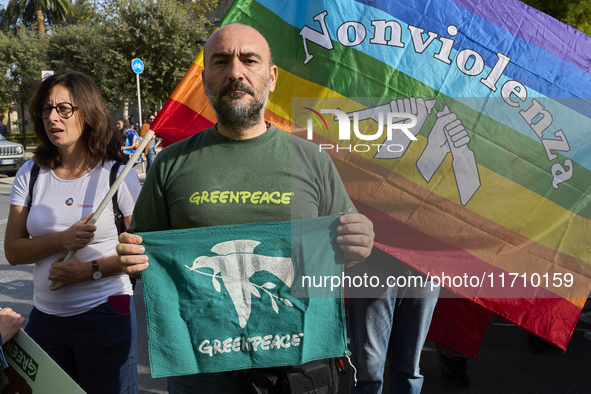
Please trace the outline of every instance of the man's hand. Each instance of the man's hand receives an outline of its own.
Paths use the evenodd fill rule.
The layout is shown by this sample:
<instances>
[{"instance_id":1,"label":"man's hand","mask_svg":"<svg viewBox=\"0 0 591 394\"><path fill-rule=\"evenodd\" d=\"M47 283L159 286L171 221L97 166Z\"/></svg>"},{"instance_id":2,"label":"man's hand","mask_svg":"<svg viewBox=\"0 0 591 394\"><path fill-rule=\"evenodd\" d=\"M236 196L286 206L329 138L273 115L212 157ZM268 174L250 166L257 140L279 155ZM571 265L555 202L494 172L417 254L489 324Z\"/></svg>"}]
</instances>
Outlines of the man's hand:
<instances>
[{"instance_id":1,"label":"man's hand","mask_svg":"<svg viewBox=\"0 0 591 394\"><path fill-rule=\"evenodd\" d=\"M66 254L59 254L56 259L52 264L49 273L48 279L57 283L49 289L53 291L58 290L69 284L85 281L90 279L93 271L92 266L87 263L81 263L75 256L71 260L64 261Z\"/></svg>"},{"instance_id":2,"label":"man's hand","mask_svg":"<svg viewBox=\"0 0 591 394\"><path fill-rule=\"evenodd\" d=\"M345 253L345 262L356 262L365 260L370 255L374 240L375 235L373 231L373 223L365 216L361 214L350 214L344 215L340 218L341 225L337 229L339 236L337 236L337 241L340 245L340 247Z\"/></svg>"},{"instance_id":3,"label":"man's hand","mask_svg":"<svg viewBox=\"0 0 591 394\"><path fill-rule=\"evenodd\" d=\"M23 324L24 324L25 320L21 315L15 312L10 308L5 308L0 310L0 332L2 339L2 344L6 343L7 341L15 335Z\"/></svg>"},{"instance_id":4,"label":"man's hand","mask_svg":"<svg viewBox=\"0 0 591 394\"><path fill-rule=\"evenodd\" d=\"M118 261L121 268L125 273L132 277L139 278L141 271L145 269L149 266L148 261L148 256L141 254L145 252L145 248L141 245L142 239L140 236L125 232L120 234L119 239L119 244L117 247Z\"/></svg>"}]
</instances>

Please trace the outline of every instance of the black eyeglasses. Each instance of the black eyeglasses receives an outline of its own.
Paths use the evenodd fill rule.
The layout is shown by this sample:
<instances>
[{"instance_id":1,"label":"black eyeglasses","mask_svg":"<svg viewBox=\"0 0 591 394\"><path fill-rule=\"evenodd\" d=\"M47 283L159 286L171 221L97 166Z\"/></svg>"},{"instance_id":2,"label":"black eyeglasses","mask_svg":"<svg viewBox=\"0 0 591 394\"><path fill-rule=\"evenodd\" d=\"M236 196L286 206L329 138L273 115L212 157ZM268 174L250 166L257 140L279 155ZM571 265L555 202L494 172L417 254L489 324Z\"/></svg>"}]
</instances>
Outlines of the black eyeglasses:
<instances>
[{"instance_id":1,"label":"black eyeglasses","mask_svg":"<svg viewBox=\"0 0 591 394\"><path fill-rule=\"evenodd\" d=\"M50 116L53 109L56 109L58 115L63 119L68 119L73 116L74 112L79 107L75 107L71 104L66 102L62 102L64 103L59 103L55 106L44 105L41 110L39 114L42 119L48 119Z\"/></svg>"}]
</instances>

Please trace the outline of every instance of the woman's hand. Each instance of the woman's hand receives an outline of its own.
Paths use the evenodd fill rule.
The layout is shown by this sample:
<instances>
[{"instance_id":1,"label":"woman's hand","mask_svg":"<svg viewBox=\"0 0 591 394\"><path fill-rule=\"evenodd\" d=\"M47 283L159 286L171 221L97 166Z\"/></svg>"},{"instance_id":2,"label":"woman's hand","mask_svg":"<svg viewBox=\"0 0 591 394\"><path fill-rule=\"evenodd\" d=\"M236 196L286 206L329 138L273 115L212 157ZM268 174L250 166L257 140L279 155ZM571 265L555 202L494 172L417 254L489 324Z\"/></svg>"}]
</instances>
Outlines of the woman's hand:
<instances>
[{"instance_id":1,"label":"woman's hand","mask_svg":"<svg viewBox=\"0 0 591 394\"><path fill-rule=\"evenodd\" d=\"M86 223L90 220L91 216L90 214L66 230L52 233L38 237L31 238L27 230L26 224L29 213L29 208L15 205L10 205L10 209L9 213L4 242L4 247L6 258L11 265L26 264L34 263L60 252L65 249L70 250L75 250L83 248L92 240L96 226Z\"/></svg>"},{"instance_id":2,"label":"woman's hand","mask_svg":"<svg viewBox=\"0 0 591 394\"><path fill-rule=\"evenodd\" d=\"M53 262L49 271L48 279L51 281L57 282L55 286L48 288L53 291L58 290L69 284L76 283L88 280L92 278L93 269L92 267L92 263L84 263L79 261L75 256L71 259L66 261L63 261L67 255L64 253L57 256L56 261Z\"/></svg>"},{"instance_id":3,"label":"woman's hand","mask_svg":"<svg viewBox=\"0 0 591 394\"><path fill-rule=\"evenodd\" d=\"M68 229L62 232L62 243L64 248L70 251L81 249L88 245L92 239L97 226L86 223L91 219L92 213L73 225Z\"/></svg>"}]
</instances>

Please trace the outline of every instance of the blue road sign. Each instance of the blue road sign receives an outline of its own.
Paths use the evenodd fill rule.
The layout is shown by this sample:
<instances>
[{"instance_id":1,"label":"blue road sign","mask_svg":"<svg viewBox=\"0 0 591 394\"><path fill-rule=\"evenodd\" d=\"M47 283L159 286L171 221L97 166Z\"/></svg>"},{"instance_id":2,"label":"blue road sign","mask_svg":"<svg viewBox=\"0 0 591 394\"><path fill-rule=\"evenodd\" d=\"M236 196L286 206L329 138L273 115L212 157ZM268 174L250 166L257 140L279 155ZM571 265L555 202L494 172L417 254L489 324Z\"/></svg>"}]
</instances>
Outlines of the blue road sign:
<instances>
[{"instance_id":1,"label":"blue road sign","mask_svg":"<svg viewBox=\"0 0 591 394\"><path fill-rule=\"evenodd\" d=\"M131 63L131 67L134 73L135 72L137 74L141 74L144 70L144 64L142 60L138 58L134 58L136 59L132 59Z\"/></svg>"}]
</instances>

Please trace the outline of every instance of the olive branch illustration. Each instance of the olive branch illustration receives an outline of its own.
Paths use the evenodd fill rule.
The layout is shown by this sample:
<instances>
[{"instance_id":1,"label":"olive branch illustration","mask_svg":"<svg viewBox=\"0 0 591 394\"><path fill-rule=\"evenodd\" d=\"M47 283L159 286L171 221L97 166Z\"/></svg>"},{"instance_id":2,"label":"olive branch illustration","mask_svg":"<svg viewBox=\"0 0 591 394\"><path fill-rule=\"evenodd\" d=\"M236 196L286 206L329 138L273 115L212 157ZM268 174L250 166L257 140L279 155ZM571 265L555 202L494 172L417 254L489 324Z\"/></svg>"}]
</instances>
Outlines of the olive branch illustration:
<instances>
[{"instance_id":1,"label":"olive branch illustration","mask_svg":"<svg viewBox=\"0 0 591 394\"><path fill-rule=\"evenodd\" d=\"M275 298L280 301L285 305L289 307L293 307L293 305L288 299L280 297L269 291L277 286L271 282L267 282L262 285L258 285L249 281L250 289L251 293L260 298L261 298L261 293L256 289L258 288L262 290L269 295L272 307L274 311L278 314L279 312L278 304L275 300ZM212 277L212 282L214 287L217 292L221 292L221 287L219 281L222 277L215 274L211 274L203 272L196 268L188 267L190 266L185 265L189 270L203 275Z\"/></svg>"}]
</instances>

